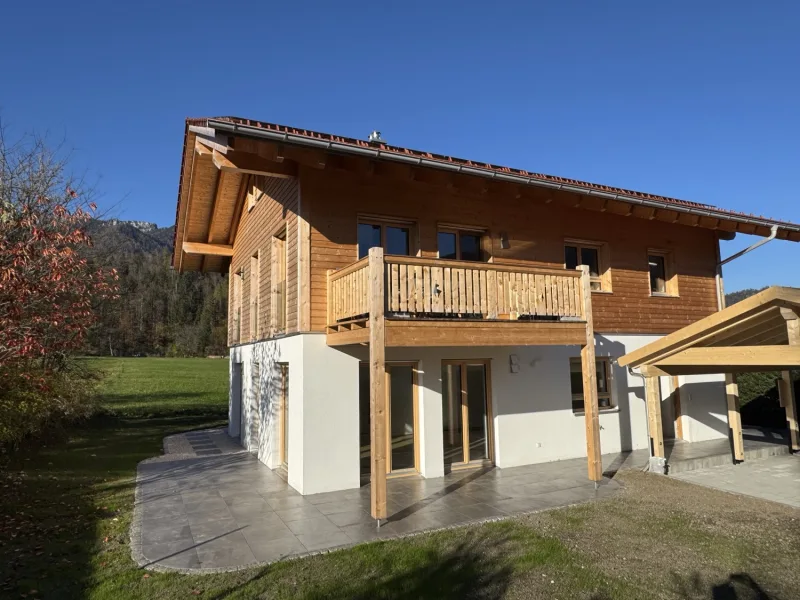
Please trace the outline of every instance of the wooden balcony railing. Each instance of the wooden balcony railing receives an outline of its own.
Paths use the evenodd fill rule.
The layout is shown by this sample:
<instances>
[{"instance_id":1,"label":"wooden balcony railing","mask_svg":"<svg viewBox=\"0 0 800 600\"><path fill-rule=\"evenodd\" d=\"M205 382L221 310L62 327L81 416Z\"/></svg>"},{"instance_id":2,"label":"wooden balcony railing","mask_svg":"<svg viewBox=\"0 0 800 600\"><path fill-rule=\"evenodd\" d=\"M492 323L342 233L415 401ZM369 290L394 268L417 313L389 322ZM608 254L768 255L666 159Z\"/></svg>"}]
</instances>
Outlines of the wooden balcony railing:
<instances>
[{"instance_id":1,"label":"wooden balcony railing","mask_svg":"<svg viewBox=\"0 0 800 600\"><path fill-rule=\"evenodd\" d=\"M417 318L507 320L583 320L581 272L547 267L530 267L387 255L384 259L383 288L385 292L384 311L388 318ZM328 324L333 325L345 321L362 319L368 316L369 264L365 258L342 269L329 273L328 296Z\"/></svg>"}]
</instances>

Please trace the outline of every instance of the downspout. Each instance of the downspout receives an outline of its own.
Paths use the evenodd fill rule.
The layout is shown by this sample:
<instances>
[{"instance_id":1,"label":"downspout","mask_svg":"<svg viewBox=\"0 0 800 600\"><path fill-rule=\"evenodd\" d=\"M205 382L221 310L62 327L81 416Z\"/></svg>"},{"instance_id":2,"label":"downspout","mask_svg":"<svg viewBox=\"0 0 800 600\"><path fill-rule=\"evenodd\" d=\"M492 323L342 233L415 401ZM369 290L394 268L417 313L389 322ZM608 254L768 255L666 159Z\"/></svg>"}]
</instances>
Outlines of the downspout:
<instances>
[{"instance_id":1,"label":"downspout","mask_svg":"<svg viewBox=\"0 0 800 600\"><path fill-rule=\"evenodd\" d=\"M650 470L650 466L653 458L653 445L650 441L650 436L648 431L648 443L647 445L649 454L649 458L647 466L643 470L646 472ZM635 371L634 368L629 366L628 371L630 375L640 378L642 381L642 385L643 389L646 389L645 376L640 373ZM649 425L649 409L647 405L647 401L645 397L645 420Z\"/></svg>"},{"instance_id":2,"label":"downspout","mask_svg":"<svg viewBox=\"0 0 800 600\"><path fill-rule=\"evenodd\" d=\"M756 242L750 246L738 252L723 260L720 259L719 237L717 240L717 254L716 277L716 283L718 299L718 310L723 310L726 306L722 274L722 266L738 258L775 239L778 232L778 225L772 225L770 235L767 237Z\"/></svg>"}]
</instances>

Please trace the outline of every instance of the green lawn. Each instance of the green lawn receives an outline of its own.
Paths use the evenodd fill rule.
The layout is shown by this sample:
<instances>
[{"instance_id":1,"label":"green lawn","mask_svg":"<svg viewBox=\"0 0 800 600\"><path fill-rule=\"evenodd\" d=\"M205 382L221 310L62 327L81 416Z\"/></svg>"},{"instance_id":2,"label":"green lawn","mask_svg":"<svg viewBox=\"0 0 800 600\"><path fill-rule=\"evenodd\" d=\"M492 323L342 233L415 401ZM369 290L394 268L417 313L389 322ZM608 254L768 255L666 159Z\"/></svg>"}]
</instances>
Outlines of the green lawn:
<instances>
[{"instance_id":1,"label":"green lawn","mask_svg":"<svg viewBox=\"0 0 800 600\"><path fill-rule=\"evenodd\" d=\"M742 498L660 477L630 472L619 477L627 487L620 496L599 502L481 526L467 527L400 540L362 545L356 548L235 573L202 576L150 573L137 568L131 559L128 541L135 467L140 460L160 453L162 437L173 432L222 424L226 410L227 361L206 359L91 359L107 373L102 389L108 414L74 430L67 441L16 455L0 474L0 598L85 598L114 600L148 598L404 598L793 598L800 587L800 511L750 498ZM760 585L769 595L758 596L753 590Z\"/></svg>"},{"instance_id":2,"label":"green lawn","mask_svg":"<svg viewBox=\"0 0 800 600\"><path fill-rule=\"evenodd\" d=\"M186 358L93 358L85 359L87 363L105 374L102 392L104 406L110 410L126 416L177 414L205 414L212 413L227 414L228 380L229 361L225 359Z\"/></svg>"}]
</instances>

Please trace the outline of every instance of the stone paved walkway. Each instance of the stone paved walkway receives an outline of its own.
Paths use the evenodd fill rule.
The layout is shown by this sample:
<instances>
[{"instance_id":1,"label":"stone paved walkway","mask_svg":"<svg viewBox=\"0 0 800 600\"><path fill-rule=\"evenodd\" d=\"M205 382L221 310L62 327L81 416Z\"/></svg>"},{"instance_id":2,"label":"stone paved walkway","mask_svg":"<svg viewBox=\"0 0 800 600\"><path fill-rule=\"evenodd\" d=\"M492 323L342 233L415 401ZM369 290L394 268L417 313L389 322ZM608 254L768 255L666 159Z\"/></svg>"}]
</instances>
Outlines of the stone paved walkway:
<instances>
[{"instance_id":1,"label":"stone paved walkway","mask_svg":"<svg viewBox=\"0 0 800 600\"><path fill-rule=\"evenodd\" d=\"M722 490L756 497L800 508L800 455L786 455L767 458L750 462L746 461L737 465L728 465L683 473L673 476L681 480Z\"/></svg>"},{"instance_id":2,"label":"stone paved walkway","mask_svg":"<svg viewBox=\"0 0 800 600\"><path fill-rule=\"evenodd\" d=\"M200 571L231 570L356 544L361 542L394 537L589 501L615 493L620 484L607 478L597 489L587 480L585 459L580 459L514 468L459 471L437 479L409 477L388 481L389 521L378 530L369 513L369 487L302 497L279 476L242 450L228 452L217 445L210 447L206 438L216 435L208 431L207 436L189 433L188 447L165 442L165 447L182 450L180 454L170 454L143 462L138 466L136 500L131 535L133 556L140 566L165 570Z\"/></svg>"}]
</instances>

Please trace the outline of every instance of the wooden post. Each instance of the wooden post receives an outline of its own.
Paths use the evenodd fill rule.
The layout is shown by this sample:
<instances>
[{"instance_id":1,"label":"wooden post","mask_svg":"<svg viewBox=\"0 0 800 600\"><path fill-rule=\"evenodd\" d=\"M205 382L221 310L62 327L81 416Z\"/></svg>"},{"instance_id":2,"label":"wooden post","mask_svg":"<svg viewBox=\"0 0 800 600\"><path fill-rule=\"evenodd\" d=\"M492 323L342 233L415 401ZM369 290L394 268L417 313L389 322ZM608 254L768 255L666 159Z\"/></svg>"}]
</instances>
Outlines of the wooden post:
<instances>
[{"instance_id":1,"label":"wooden post","mask_svg":"<svg viewBox=\"0 0 800 600\"><path fill-rule=\"evenodd\" d=\"M593 481L602 481L603 474L599 428L599 409L597 391L595 345L593 329L593 323L589 269L587 265L582 265L577 268L582 271L581 278L581 295L582 313L586 322L586 344L582 346L581 351L585 421L589 479Z\"/></svg>"},{"instance_id":2,"label":"wooden post","mask_svg":"<svg viewBox=\"0 0 800 600\"><path fill-rule=\"evenodd\" d=\"M785 408L787 423L790 435L790 449L793 451L800 451L800 432L798 428L798 420L796 400L790 371L783 371L781 377L778 381L779 396L781 405Z\"/></svg>"},{"instance_id":3,"label":"wooden post","mask_svg":"<svg viewBox=\"0 0 800 600\"><path fill-rule=\"evenodd\" d=\"M331 275L336 271L332 269L328 269L326 273L326 302L327 306L326 327L330 326L335 322L333 306L333 292L331 284Z\"/></svg>"},{"instance_id":4,"label":"wooden post","mask_svg":"<svg viewBox=\"0 0 800 600\"><path fill-rule=\"evenodd\" d=\"M794 392L794 388L790 371L782 371L783 390L779 385L779 391L782 391L781 397L782 403L786 411L787 422L790 434L790 449L795 452L800 451L800 426L798 423L798 414L796 398ZM789 346L800 346L800 320L794 311L783 307L780 312L786 321L788 342Z\"/></svg>"},{"instance_id":5,"label":"wooden post","mask_svg":"<svg viewBox=\"0 0 800 600\"><path fill-rule=\"evenodd\" d=\"M378 521L387 517L386 458L386 397L387 393L385 359L385 323L384 319L385 299L384 287L385 281L383 248L375 247L369 250L368 266L369 270L369 321L370 387L371 477L370 481L371 499L371 516Z\"/></svg>"},{"instance_id":6,"label":"wooden post","mask_svg":"<svg viewBox=\"0 0 800 600\"><path fill-rule=\"evenodd\" d=\"M675 438L684 440L683 429L682 408L681 403L680 384L680 380L678 376L674 376L671 378L673 393L673 400L675 420Z\"/></svg>"},{"instance_id":7,"label":"wooden post","mask_svg":"<svg viewBox=\"0 0 800 600\"><path fill-rule=\"evenodd\" d=\"M645 378L645 385L649 433L652 456L656 457L665 458L662 423L661 408L660 379L656 376L649 376Z\"/></svg>"},{"instance_id":8,"label":"wooden post","mask_svg":"<svg viewBox=\"0 0 800 600\"><path fill-rule=\"evenodd\" d=\"M744 445L740 411L739 392L738 385L735 374L730 373L725 375L728 416L729 432L732 443L733 455L734 461L740 462L744 460Z\"/></svg>"}]
</instances>

